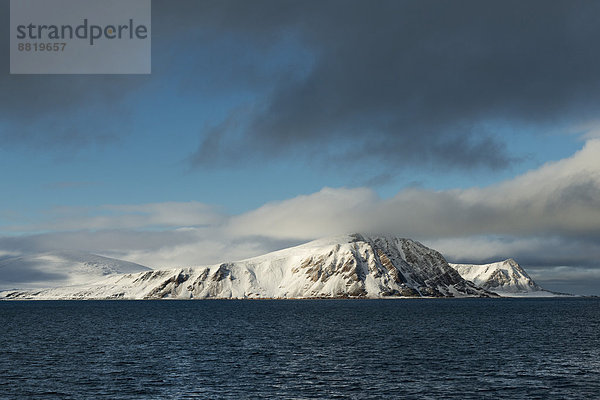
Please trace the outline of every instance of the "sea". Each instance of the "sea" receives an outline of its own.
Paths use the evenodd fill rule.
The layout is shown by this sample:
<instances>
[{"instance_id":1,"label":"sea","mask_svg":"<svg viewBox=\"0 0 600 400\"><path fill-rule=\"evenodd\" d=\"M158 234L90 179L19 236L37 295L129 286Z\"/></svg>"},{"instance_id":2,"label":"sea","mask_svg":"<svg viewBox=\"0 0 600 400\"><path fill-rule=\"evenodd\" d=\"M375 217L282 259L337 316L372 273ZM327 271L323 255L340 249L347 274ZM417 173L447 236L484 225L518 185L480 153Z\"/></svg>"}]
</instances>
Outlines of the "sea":
<instances>
[{"instance_id":1,"label":"sea","mask_svg":"<svg viewBox=\"0 0 600 400\"><path fill-rule=\"evenodd\" d=\"M414 399L600 399L600 298L554 298L547 299L264 300L120 301L0 301L0 399Z\"/></svg>"}]
</instances>

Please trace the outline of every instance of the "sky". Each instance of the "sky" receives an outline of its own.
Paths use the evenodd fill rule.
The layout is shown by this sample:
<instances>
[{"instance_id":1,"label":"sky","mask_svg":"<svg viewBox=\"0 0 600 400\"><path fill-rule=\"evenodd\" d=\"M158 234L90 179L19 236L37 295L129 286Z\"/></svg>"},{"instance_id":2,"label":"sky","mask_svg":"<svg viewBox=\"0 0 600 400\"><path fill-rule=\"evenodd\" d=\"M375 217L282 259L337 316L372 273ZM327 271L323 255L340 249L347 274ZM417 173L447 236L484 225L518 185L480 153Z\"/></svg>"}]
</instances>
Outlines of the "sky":
<instances>
[{"instance_id":1,"label":"sky","mask_svg":"<svg viewBox=\"0 0 600 400\"><path fill-rule=\"evenodd\" d=\"M600 295L600 47L599 1L378 1L254 0L248 1L152 0L152 75L9 75L9 0L0 0L0 183L0 258L53 250L82 250L157 267L207 264L244 258L330 235L355 232L382 233L413 238L440 251L451 262L482 263L514 258L545 288L564 292Z\"/></svg>"}]
</instances>

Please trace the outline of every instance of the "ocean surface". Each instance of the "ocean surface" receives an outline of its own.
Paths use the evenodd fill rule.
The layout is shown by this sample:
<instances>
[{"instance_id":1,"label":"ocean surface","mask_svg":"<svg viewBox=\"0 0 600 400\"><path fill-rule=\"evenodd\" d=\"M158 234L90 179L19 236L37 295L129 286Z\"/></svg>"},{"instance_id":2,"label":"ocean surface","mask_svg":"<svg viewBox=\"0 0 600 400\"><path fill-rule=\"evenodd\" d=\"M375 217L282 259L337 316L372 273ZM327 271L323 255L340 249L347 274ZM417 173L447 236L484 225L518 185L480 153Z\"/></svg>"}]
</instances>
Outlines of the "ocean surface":
<instances>
[{"instance_id":1,"label":"ocean surface","mask_svg":"<svg viewBox=\"0 0 600 400\"><path fill-rule=\"evenodd\" d=\"M600 399L600 299L417 299L413 300L275 300L135 301L60 301L0 302L0 399L358 399L407 398L432 399L530 399Z\"/></svg>"}]
</instances>

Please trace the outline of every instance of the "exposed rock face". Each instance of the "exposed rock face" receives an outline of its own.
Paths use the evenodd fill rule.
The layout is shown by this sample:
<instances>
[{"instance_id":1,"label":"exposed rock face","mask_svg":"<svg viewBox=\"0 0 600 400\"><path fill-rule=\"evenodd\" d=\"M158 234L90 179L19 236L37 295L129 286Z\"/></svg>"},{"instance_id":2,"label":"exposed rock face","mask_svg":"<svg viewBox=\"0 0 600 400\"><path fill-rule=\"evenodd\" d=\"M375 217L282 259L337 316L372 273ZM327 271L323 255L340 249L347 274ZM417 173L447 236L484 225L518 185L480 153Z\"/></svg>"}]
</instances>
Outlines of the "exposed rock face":
<instances>
[{"instance_id":1,"label":"exposed rock face","mask_svg":"<svg viewBox=\"0 0 600 400\"><path fill-rule=\"evenodd\" d=\"M538 286L513 258L505 261L481 265L465 264L450 264L462 277L487 290L503 295L519 294L538 293L551 293Z\"/></svg>"},{"instance_id":2,"label":"exposed rock face","mask_svg":"<svg viewBox=\"0 0 600 400\"><path fill-rule=\"evenodd\" d=\"M71 299L112 298L156 299L167 298L331 298L378 298L394 296L413 297L487 297L495 295L464 279L455 269L451 268L441 254L413 240L379 236L371 237L356 234L311 242L304 245L237 262L204 267L163 270L113 276L91 285L51 289L33 292L4 292L4 298L67 298Z\"/></svg>"}]
</instances>

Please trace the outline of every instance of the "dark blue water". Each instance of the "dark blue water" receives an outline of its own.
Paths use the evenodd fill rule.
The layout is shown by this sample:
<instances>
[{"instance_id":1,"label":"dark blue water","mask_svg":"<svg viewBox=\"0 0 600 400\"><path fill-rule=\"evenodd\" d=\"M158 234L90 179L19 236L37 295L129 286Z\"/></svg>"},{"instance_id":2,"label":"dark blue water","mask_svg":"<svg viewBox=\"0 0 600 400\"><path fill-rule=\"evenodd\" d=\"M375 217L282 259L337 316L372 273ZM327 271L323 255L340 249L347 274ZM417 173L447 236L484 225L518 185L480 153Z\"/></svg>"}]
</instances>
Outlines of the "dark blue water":
<instances>
[{"instance_id":1,"label":"dark blue water","mask_svg":"<svg viewBox=\"0 0 600 400\"><path fill-rule=\"evenodd\" d=\"M309 399L453 398L458 399L500 398L581 399L600 398L600 299L476 299L458 300L323 300L291 301L114 301L0 302L0 398L89 399L256 399L260 398Z\"/></svg>"}]
</instances>

